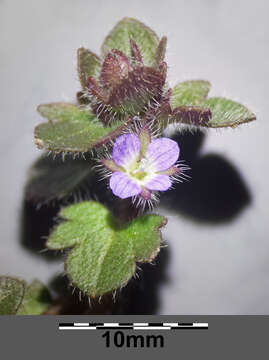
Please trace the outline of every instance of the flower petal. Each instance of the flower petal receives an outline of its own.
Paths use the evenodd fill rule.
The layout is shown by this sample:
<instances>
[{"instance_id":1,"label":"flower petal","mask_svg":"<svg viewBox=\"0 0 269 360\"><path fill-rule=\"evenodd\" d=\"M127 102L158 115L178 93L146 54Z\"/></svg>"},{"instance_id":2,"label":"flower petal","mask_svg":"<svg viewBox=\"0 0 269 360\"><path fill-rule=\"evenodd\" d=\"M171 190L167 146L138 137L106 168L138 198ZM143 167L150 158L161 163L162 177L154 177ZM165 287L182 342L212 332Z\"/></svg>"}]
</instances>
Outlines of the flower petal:
<instances>
[{"instance_id":1,"label":"flower petal","mask_svg":"<svg viewBox=\"0 0 269 360\"><path fill-rule=\"evenodd\" d=\"M137 135L133 134L124 134L117 138L114 145L113 150L113 154L112 154L114 162L119 166L123 166L133 161L139 156L140 148L140 141Z\"/></svg>"},{"instance_id":2,"label":"flower petal","mask_svg":"<svg viewBox=\"0 0 269 360\"><path fill-rule=\"evenodd\" d=\"M178 145L175 141L168 138L158 138L160 139L153 140L148 146L146 154L146 157L154 168L155 171L160 171L165 170L173 166L178 159L179 158L180 150Z\"/></svg>"},{"instance_id":3,"label":"flower petal","mask_svg":"<svg viewBox=\"0 0 269 360\"><path fill-rule=\"evenodd\" d=\"M165 191L169 189L171 187L172 183L168 175L157 175L147 183L145 184L146 188L150 190Z\"/></svg>"},{"instance_id":4,"label":"flower petal","mask_svg":"<svg viewBox=\"0 0 269 360\"><path fill-rule=\"evenodd\" d=\"M141 187L129 178L128 177L125 173L118 172L114 172L110 178L110 182L109 185L114 195L115 195L123 199L133 196L138 195L141 191Z\"/></svg>"}]
</instances>

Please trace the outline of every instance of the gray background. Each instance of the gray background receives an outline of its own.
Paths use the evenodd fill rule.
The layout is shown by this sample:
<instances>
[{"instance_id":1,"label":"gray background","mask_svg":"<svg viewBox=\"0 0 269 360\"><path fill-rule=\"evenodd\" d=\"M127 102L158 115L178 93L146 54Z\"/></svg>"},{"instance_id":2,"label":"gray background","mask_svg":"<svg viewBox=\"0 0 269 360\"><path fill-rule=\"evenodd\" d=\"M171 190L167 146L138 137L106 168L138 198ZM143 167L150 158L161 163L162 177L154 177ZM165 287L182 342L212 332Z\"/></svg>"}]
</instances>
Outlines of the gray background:
<instances>
[{"instance_id":1,"label":"gray background","mask_svg":"<svg viewBox=\"0 0 269 360\"><path fill-rule=\"evenodd\" d=\"M33 127L41 121L35 109L39 103L62 100L73 101L75 92L79 87L76 71L76 49L84 45L97 53L104 37L117 21L126 16L135 17L149 25L160 35L167 35L169 40L167 58L169 66L169 80L171 85L186 79L204 78L210 80L213 85L211 95L228 96L245 104L257 114L258 121L234 130L209 131L202 149L202 155L212 152L223 156L239 170L252 196L252 202L232 221L213 225L205 222L194 221L175 212L162 208L158 210L170 219L165 234L170 250L170 256L166 271L170 279L160 287L161 306L157 312L164 314L269 314L269 248L268 235L269 223L267 218L269 203L267 174L268 154L267 137L269 126L266 110L269 86L268 78L269 6L268 1L234 1L230 0L146 1L75 1L67 0L45 1L24 1L0 0L0 63L1 79L0 83L1 139L1 217L0 274L20 275L29 280L36 276L46 282L57 272L63 270L60 262L47 262L41 258L33 256L20 245L19 240L21 229L21 210L27 170L40 153L33 144Z\"/></svg>"},{"instance_id":2,"label":"gray background","mask_svg":"<svg viewBox=\"0 0 269 360\"><path fill-rule=\"evenodd\" d=\"M128 350L128 360L137 359L137 352L141 358L153 358L157 360L162 359L166 356L173 357L180 350L180 355L185 358L190 359L200 358L225 360L232 355L236 358L253 359L258 354L266 353L268 348L268 317L254 316L249 317L235 316L133 316L90 316L91 322L168 322L208 322L209 330L150 331L140 330L133 331L124 329L124 334L134 336L147 334L164 335L164 348L157 347L141 348L138 343L138 348L115 347L112 343L108 349L105 345L105 339L101 337L105 332L101 330L91 331L58 331L58 324L73 321L85 322L85 316L33 316L29 318L29 316L1 316L0 329L5 340L1 344L1 350L12 358L16 358L21 354L27 354L27 359L48 359L57 356L72 360L77 357L78 349L80 353L87 354L90 348L92 354L102 357L109 356L110 358L125 359ZM112 330L110 333L111 339L116 332ZM49 345L44 347L44 337ZM13 345L15 338L17 347ZM29 338L32 343L29 347Z\"/></svg>"}]
</instances>

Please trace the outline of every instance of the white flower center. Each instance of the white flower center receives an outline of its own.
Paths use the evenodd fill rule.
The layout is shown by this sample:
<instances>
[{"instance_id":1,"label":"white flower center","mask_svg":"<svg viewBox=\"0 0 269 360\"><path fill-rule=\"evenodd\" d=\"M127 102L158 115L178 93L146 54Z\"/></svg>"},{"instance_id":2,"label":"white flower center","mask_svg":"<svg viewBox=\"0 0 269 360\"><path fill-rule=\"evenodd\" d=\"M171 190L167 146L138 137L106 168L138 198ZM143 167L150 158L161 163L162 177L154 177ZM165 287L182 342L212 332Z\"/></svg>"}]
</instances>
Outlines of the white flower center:
<instances>
[{"instance_id":1,"label":"white flower center","mask_svg":"<svg viewBox=\"0 0 269 360\"><path fill-rule=\"evenodd\" d=\"M141 160L132 162L130 165L125 168L126 171L128 176L134 181L140 185L144 185L153 178L156 174L155 170L152 165L148 158L143 157Z\"/></svg>"}]
</instances>

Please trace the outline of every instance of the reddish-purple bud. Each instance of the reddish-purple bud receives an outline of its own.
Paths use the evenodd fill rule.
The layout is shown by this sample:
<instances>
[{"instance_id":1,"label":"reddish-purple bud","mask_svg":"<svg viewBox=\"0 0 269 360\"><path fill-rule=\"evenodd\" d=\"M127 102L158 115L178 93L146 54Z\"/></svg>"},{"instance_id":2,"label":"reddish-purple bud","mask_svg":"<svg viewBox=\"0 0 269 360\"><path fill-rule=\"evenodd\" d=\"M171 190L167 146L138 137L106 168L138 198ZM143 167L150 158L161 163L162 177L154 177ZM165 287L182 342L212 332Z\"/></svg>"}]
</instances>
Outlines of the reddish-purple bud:
<instances>
[{"instance_id":1,"label":"reddish-purple bud","mask_svg":"<svg viewBox=\"0 0 269 360\"><path fill-rule=\"evenodd\" d=\"M131 54L134 60L141 64L143 64L143 61L141 53L137 44L133 39L130 39Z\"/></svg>"},{"instance_id":2,"label":"reddish-purple bud","mask_svg":"<svg viewBox=\"0 0 269 360\"><path fill-rule=\"evenodd\" d=\"M87 89L90 94L90 95L95 97L100 101L104 103L106 103L108 98L107 97L106 93L102 87L101 87L93 77L89 77L88 80Z\"/></svg>"},{"instance_id":3,"label":"reddish-purple bud","mask_svg":"<svg viewBox=\"0 0 269 360\"><path fill-rule=\"evenodd\" d=\"M122 52L116 49L111 50L106 56L103 62L99 79L97 81L92 77L88 78L87 90L91 104L92 109L104 124L108 124L113 119L122 119L129 115L134 116L136 115L143 116L151 105L159 103L163 95L163 89L166 79L167 66L165 62L161 62L159 65L154 67L144 66L142 57L138 45L130 38L131 59L130 59Z\"/></svg>"},{"instance_id":4,"label":"reddish-purple bud","mask_svg":"<svg viewBox=\"0 0 269 360\"><path fill-rule=\"evenodd\" d=\"M123 80L128 78L129 71L131 71L131 67L128 59L121 51L114 49L107 55L103 63L100 76L100 82L104 87L113 88L121 83Z\"/></svg>"}]
</instances>

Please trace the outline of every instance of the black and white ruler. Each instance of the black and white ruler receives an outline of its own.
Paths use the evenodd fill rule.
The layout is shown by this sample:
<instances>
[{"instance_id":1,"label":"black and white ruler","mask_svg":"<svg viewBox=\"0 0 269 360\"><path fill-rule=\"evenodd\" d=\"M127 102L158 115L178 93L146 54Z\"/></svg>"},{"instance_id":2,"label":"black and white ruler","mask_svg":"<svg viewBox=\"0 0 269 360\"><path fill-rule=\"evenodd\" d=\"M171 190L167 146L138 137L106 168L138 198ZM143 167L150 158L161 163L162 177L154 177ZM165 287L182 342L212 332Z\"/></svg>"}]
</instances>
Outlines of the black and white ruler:
<instances>
[{"instance_id":1,"label":"black and white ruler","mask_svg":"<svg viewBox=\"0 0 269 360\"><path fill-rule=\"evenodd\" d=\"M208 323L200 323L196 322L192 323L136 323L86 323L73 322L75 323L59 323L59 330L128 330L126 329L133 330L184 330L189 330L208 329Z\"/></svg>"}]
</instances>

